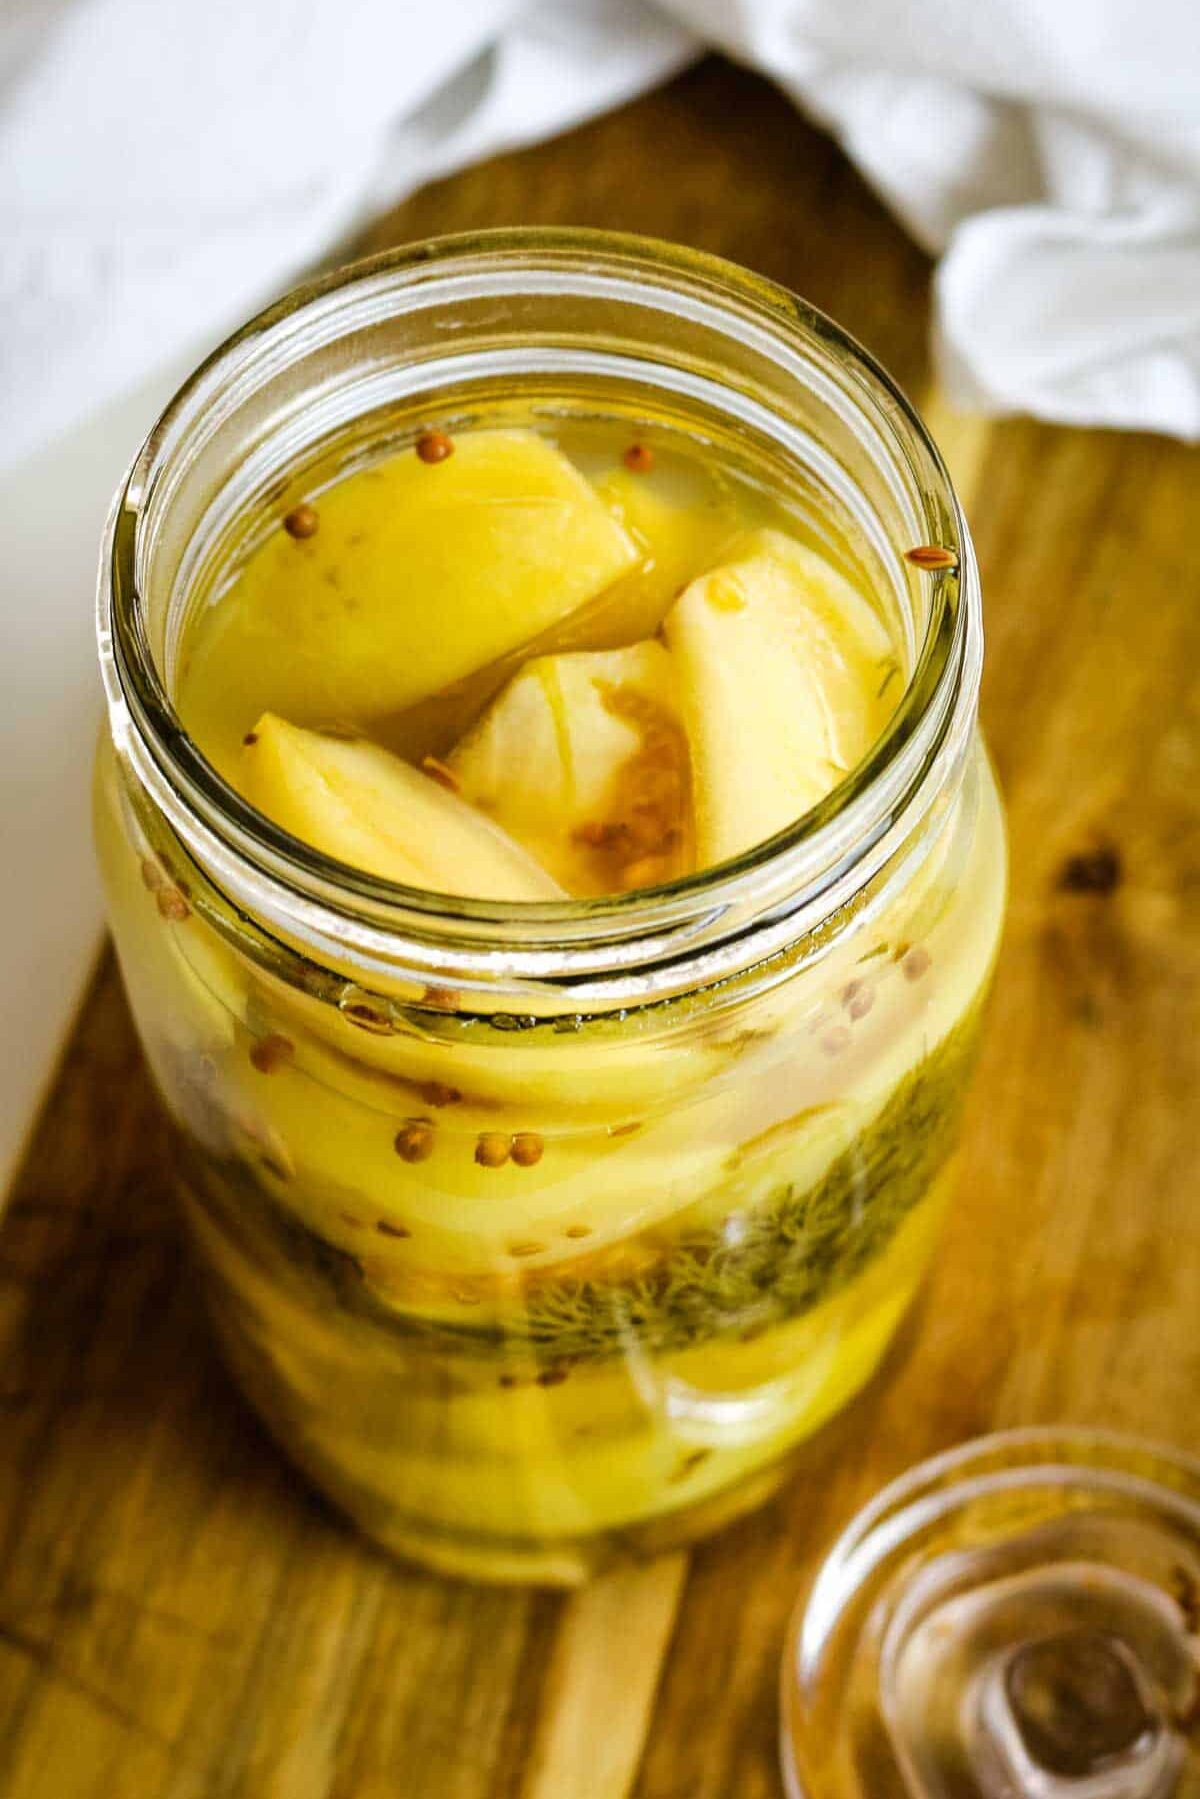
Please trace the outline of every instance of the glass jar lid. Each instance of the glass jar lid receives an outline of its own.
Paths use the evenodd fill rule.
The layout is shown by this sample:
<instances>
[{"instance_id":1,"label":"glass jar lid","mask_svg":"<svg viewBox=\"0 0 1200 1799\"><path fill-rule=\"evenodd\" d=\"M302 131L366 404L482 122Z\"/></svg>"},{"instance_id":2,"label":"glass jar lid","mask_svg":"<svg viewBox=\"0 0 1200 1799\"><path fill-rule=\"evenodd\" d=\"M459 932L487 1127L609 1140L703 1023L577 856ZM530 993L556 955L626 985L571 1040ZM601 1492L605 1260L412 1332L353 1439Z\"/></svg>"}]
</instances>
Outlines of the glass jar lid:
<instances>
[{"instance_id":1,"label":"glass jar lid","mask_svg":"<svg viewBox=\"0 0 1200 1799\"><path fill-rule=\"evenodd\" d=\"M784 1656L782 1742L785 1784L792 1799L1173 1799L1200 1796L1200 1465L1170 1450L1106 1433L1050 1429L1007 1433L979 1440L910 1470L869 1504L838 1541L794 1615Z\"/></svg>"}]
</instances>

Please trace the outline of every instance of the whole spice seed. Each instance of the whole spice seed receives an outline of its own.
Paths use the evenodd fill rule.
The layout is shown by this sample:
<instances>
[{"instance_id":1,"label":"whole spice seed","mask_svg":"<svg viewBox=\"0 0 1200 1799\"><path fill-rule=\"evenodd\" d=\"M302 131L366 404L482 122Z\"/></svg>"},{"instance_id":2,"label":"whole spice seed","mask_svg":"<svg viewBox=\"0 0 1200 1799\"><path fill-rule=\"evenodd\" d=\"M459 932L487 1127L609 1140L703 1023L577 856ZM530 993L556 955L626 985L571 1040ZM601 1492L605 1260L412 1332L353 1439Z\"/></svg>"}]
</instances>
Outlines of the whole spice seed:
<instances>
[{"instance_id":1,"label":"whole spice seed","mask_svg":"<svg viewBox=\"0 0 1200 1799\"><path fill-rule=\"evenodd\" d=\"M453 770L439 758L431 754L423 757L421 765L423 771L440 785L454 793L461 793L461 783Z\"/></svg>"},{"instance_id":2,"label":"whole spice seed","mask_svg":"<svg viewBox=\"0 0 1200 1799\"><path fill-rule=\"evenodd\" d=\"M508 1245L507 1250L509 1255L515 1258L520 1258L532 1256L544 1253L547 1246L541 1242L529 1240L522 1240Z\"/></svg>"},{"instance_id":3,"label":"whole spice seed","mask_svg":"<svg viewBox=\"0 0 1200 1799\"><path fill-rule=\"evenodd\" d=\"M156 891L156 904L161 917L165 920L178 923L186 921L190 916L190 908L182 893L173 887L165 885Z\"/></svg>"},{"instance_id":4,"label":"whole spice seed","mask_svg":"<svg viewBox=\"0 0 1200 1799\"><path fill-rule=\"evenodd\" d=\"M537 1384L543 1388L556 1386L566 1381L568 1377L568 1369L558 1367L542 1370L537 1376Z\"/></svg>"},{"instance_id":5,"label":"whole spice seed","mask_svg":"<svg viewBox=\"0 0 1200 1799\"><path fill-rule=\"evenodd\" d=\"M156 893L166 885L166 877L158 863L151 857L142 858L140 866L142 881L149 892Z\"/></svg>"},{"instance_id":6,"label":"whole spice seed","mask_svg":"<svg viewBox=\"0 0 1200 1799\"><path fill-rule=\"evenodd\" d=\"M530 1131L516 1133L512 1139L511 1156L514 1163L521 1167L531 1167L540 1162L544 1153L544 1143L540 1134Z\"/></svg>"},{"instance_id":7,"label":"whole spice seed","mask_svg":"<svg viewBox=\"0 0 1200 1799\"><path fill-rule=\"evenodd\" d=\"M511 1150L511 1143L509 1137L499 1132L485 1132L480 1134L475 1145L474 1158L478 1165L489 1168L498 1168L508 1161Z\"/></svg>"},{"instance_id":8,"label":"whole spice seed","mask_svg":"<svg viewBox=\"0 0 1200 1799\"><path fill-rule=\"evenodd\" d=\"M319 528L319 516L312 504L302 503L290 511L283 520L284 528L288 535L297 540L306 540L314 536Z\"/></svg>"},{"instance_id":9,"label":"whole spice seed","mask_svg":"<svg viewBox=\"0 0 1200 1799\"><path fill-rule=\"evenodd\" d=\"M375 1228L381 1235L397 1239L407 1239L411 1237L411 1231L403 1225L387 1220L377 1220Z\"/></svg>"},{"instance_id":10,"label":"whole spice seed","mask_svg":"<svg viewBox=\"0 0 1200 1799\"><path fill-rule=\"evenodd\" d=\"M916 567L930 571L940 571L958 568L958 557L953 551L937 545L921 545L910 549L904 553L906 560Z\"/></svg>"},{"instance_id":11,"label":"whole spice seed","mask_svg":"<svg viewBox=\"0 0 1200 1799\"><path fill-rule=\"evenodd\" d=\"M252 746L258 742L258 735L256 731L251 730L246 732L242 739L243 745L248 747Z\"/></svg>"},{"instance_id":12,"label":"whole spice seed","mask_svg":"<svg viewBox=\"0 0 1200 1799\"><path fill-rule=\"evenodd\" d=\"M910 981L914 982L922 978L930 968L932 959L928 950L919 945L910 949L905 955L901 964L904 975Z\"/></svg>"},{"instance_id":13,"label":"whole spice seed","mask_svg":"<svg viewBox=\"0 0 1200 1799\"><path fill-rule=\"evenodd\" d=\"M460 1090L444 1082L433 1080L419 1084L417 1089L425 1103L436 1108L441 1108L458 1103L462 1100L462 1094Z\"/></svg>"},{"instance_id":14,"label":"whole spice seed","mask_svg":"<svg viewBox=\"0 0 1200 1799\"><path fill-rule=\"evenodd\" d=\"M576 1240L585 1238L591 1234L590 1227L584 1224L574 1224L567 1227L564 1234L567 1238Z\"/></svg>"},{"instance_id":15,"label":"whole spice seed","mask_svg":"<svg viewBox=\"0 0 1200 1799\"><path fill-rule=\"evenodd\" d=\"M414 1119L406 1122L394 1139L394 1149L404 1162L411 1164L420 1163L429 1158L433 1151L435 1139L434 1127L429 1120Z\"/></svg>"},{"instance_id":16,"label":"whole spice seed","mask_svg":"<svg viewBox=\"0 0 1200 1799\"><path fill-rule=\"evenodd\" d=\"M254 1042L249 1049L249 1061L257 1071L264 1074L272 1074L294 1057L294 1043L282 1034L272 1033Z\"/></svg>"},{"instance_id":17,"label":"whole spice seed","mask_svg":"<svg viewBox=\"0 0 1200 1799\"><path fill-rule=\"evenodd\" d=\"M623 455L624 465L631 473L648 474L654 466L654 457L652 449L643 443L635 442L626 449Z\"/></svg>"},{"instance_id":18,"label":"whole spice seed","mask_svg":"<svg viewBox=\"0 0 1200 1799\"><path fill-rule=\"evenodd\" d=\"M452 438L440 431L430 431L422 434L418 439L416 445L416 454L422 462L429 465L437 464L445 460L454 453L454 444Z\"/></svg>"}]
</instances>

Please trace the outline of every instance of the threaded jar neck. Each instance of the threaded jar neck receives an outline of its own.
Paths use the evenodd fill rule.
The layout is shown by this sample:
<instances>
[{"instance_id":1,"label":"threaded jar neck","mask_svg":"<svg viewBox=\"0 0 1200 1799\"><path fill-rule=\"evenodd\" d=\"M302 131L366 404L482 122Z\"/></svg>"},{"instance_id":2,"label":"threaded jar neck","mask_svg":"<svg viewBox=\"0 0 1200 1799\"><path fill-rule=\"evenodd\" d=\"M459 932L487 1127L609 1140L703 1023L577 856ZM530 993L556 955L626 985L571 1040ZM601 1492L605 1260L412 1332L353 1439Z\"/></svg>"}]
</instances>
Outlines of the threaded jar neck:
<instances>
[{"instance_id":1,"label":"threaded jar neck","mask_svg":"<svg viewBox=\"0 0 1200 1799\"><path fill-rule=\"evenodd\" d=\"M604 233L532 229L444 239L378 257L299 290L239 331L196 372L157 422L114 503L100 568L97 627L114 744L130 779L252 931L287 942L313 961L361 970L364 982L474 983L499 1011L616 1010L719 982L836 925L916 840L932 808L956 787L975 720L982 648L980 589L970 540L945 468L914 410L884 372L834 324L785 290L722 261L669 245ZM441 896L400 886L336 863L277 828L223 781L184 730L169 695L181 624L204 557L234 517L320 446L346 433L365 443L399 409L461 413L484 396L532 382L547 394L596 386L708 418L785 478L801 472L851 517L906 624L912 657L908 687L881 740L830 795L788 829L731 861L654 890L587 900L515 904ZM902 553L915 544L944 545L951 559L944 569L913 568Z\"/></svg>"}]
</instances>

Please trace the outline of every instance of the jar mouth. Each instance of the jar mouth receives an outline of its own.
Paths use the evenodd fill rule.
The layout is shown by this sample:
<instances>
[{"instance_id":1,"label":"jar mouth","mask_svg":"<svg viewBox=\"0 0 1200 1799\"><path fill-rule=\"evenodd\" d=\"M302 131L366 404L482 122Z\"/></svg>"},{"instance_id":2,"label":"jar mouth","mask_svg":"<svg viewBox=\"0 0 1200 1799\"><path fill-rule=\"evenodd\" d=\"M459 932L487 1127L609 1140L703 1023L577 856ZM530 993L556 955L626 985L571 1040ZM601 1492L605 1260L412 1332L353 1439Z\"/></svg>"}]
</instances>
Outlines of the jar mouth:
<instances>
[{"instance_id":1,"label":"jar mouth","mask_svg":"<svg viewBox=\"0 0 1200 1799\"><path fill-rule=\"evenodd\" d=\"M675 963L691 985L760 959L821 923L878 871L953 774L974 724L982 649L980 588L969 534L945 466L910 401L868 352L824 315L782 287L714 256L659 241L600 231L534 228L445 237L383 253L301 286L245 324L203 362L160 415L114 500L101 559L97 627L113 742L194 857L238 907L288 936L355 955L376 972L463 973L572 986L594 998L633 997L650 970ZM579 295L617 321L624 306L726 347L739 358L739 405L761 411L797 456L824 454L802 421L763 388L764 375L816 393L847 434L872 450L913 543L938 543L954 558L946 570L904 572L924 587L925 622L904 693L881 738L833 791L785 829L732 859L659 887L593 898L524 903L445 895L408 887L334 861L260 814L218 774L181 725L152 640L148 606L154 533L210 440L233 428L247 400L304 358L369 333L380 321L454 303L459 293L510 312L519 296ZM474 351L452 346L407 371L435 405L438 380L461 371ZM310 433L346 399L344 380L307 397L304 415ZM562 350L548 334L532 341L516 327L523 354L544 370ZM357 404L377 390L383 372L372 363L356 384ZM679 384L700 379L694 352L673 373ZM854 484L832 453L824 472Z\"/></svg>"}]
</instances>

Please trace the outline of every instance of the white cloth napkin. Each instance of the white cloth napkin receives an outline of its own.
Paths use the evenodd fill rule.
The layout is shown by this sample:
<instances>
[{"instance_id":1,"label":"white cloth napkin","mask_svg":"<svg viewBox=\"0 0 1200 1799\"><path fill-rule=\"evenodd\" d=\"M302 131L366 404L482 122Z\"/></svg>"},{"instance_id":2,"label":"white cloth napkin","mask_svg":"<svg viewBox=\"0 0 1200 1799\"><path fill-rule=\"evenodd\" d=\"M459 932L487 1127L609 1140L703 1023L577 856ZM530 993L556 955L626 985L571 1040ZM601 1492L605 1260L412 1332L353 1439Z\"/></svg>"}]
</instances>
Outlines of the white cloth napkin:
<instances>
[{"instance_id":1,"label":"white cloth napkin","mask_svg":"<svg viewBox=\"0 0 1200 1799\"><path fill-rule=\"evenodd\" d=\"M6 861L0 903L0 1185L94 945L99 913L86 830L86 758L96 715L90 680L93 564L106 499L153 413L200 350L327 250L373 209L466 161L554 132L660 81L711 42L768 73L836 136L917 237L938 253L936 343L947 391L964 406L1200 436L1200 9L1194 0L736 0L441 0L0 0L0 493L10 587L0 640L0 822Z\"/></svg>"}]
</instances>

